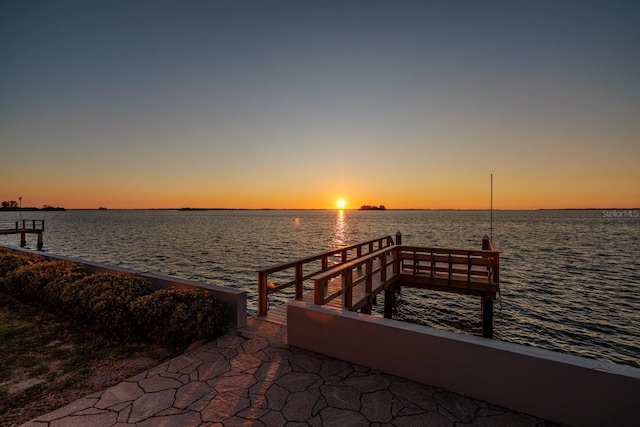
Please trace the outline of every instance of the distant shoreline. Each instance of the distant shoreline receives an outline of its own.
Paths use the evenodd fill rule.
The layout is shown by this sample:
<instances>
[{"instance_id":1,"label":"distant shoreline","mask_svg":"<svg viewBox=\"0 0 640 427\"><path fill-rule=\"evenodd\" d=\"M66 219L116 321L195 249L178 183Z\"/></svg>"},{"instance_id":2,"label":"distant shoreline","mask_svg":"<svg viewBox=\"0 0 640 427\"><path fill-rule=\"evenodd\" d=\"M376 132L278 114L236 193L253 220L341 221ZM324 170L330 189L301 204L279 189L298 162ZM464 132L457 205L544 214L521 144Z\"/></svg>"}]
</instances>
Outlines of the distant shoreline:
<instances>
[{"instance_id":1,"label":"distant shoreline","mask_svg":"<svg viewBox=\"0 0 640 427\"><path fill-rule=\"evenodd\" d=\"M68 209L61 207L46 207L42 208L30 207L12 207L8 208L0 208L0 211L9 211L13 212L28 211L65 211Z\"/></svg>"},{"instance_id":2,"label":"distant shoreline","mask_svg":"<svg viewBox=\"0 0 640 427\"><path fill-rule=\"evenodd\" d=\"M367 209L353 208L345 208L341 209L333 208L107 208L38 208L28 207L20 209L23 211L124 211L170 211L191 212L214 211L341 211L339 210L356 212L367 211ZM640 210L640 207L631 208L609 207L604 208L549 208L527 209L493 209L494 212L515 212L520 211L525 212L548 211L593 211L608 210L631 211ZM490 212L492 209L469 209L447 208L386 208L385 211L431 211L438 212L447 211ZM19 212L20 208L0 208L0 212L4 211L9 212Z\"/></svg>"}]
</instances>

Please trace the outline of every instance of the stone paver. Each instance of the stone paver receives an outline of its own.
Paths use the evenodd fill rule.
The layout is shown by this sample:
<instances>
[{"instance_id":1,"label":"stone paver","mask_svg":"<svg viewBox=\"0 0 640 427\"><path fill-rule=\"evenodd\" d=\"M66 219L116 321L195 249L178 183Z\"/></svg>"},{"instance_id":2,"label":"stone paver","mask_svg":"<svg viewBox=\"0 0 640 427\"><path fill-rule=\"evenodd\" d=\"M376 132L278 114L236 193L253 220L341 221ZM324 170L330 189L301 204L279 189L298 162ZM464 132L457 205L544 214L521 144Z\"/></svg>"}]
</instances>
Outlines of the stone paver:
<instances>
[{"instance_id":1,"label":"stone paver","mask_svg":"<svg viewBox=\"0 0 640 427\"><path fill-rule=\"evenodd\" d=\"M290 346L286 343L286 327L250 318L248 327L230 333L106 390L87 397L24 424L29 427L59 427L86 426L123 427L128 425L147 426L334 426L367 426L371 425L402 426L543 426L556 424L408 380Z\"/></svg>"}]
</instances>

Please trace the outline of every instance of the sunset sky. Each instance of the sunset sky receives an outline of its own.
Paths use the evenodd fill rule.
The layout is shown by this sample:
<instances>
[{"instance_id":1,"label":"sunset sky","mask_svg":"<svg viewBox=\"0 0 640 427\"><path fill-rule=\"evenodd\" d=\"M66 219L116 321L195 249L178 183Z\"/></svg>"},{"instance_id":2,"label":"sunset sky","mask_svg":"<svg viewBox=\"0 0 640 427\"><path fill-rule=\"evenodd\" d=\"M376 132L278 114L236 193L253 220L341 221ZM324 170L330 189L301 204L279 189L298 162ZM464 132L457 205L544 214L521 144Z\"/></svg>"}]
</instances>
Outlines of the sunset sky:
<instances>
[{"instance_id":1,"label":"sunset sky","mask_svg":"<svg viewBox=\"0 0 640 427\"><path fill-rule=\"evenodd\" d=\"M350 209L365 204L383 204L390 208L490 208L490 174L494 174L494 209L640 207L640 2L632 1L331 1L1 1L0 7L0 200L22 200L24 206L54 205L69 208L130 208L217 207L240 208L334 208L341 197Z\"/></svg>"}]
</instances>

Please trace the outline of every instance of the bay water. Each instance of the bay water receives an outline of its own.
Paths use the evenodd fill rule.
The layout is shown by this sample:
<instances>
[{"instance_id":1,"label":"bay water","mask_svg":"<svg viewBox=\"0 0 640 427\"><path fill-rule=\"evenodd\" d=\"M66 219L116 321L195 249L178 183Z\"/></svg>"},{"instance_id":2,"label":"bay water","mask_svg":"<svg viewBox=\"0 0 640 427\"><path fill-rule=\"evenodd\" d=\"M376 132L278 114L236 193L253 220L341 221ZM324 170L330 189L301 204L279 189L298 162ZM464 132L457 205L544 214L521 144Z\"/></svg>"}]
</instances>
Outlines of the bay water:
<instances>
[{"instance_id":1,"label":"bay water","mask_svg":"<svg viewBox=\"0 0 640 427\"><path fill-rule=\"evenodd\" d=\"M257 313L257 269L316 254L342 246L401 232L404 244L480 250L483 234L492 235L495 248L501 252L500 277L501 295L495 306L494 337L500 340L633 366L640 367L640 221L638 211L588 210L494 211L492 217L488 211L435 211L413 210L362 211L304 210L71 210L63 212L22 212L23 219L45 219L45 252L137 270L231 287L247 292L249 316ZM394 318L467 334L481 335L480 298L404 288L398 297ZM19 235L0 236L0 245L19 246ZM18 220L19 212L0 212L0 223ZM271 296L270 305L274 306L290 299L291 293ZM29 234L27 248L36 249L36 237Z\"/></svg>"}]
</instances>

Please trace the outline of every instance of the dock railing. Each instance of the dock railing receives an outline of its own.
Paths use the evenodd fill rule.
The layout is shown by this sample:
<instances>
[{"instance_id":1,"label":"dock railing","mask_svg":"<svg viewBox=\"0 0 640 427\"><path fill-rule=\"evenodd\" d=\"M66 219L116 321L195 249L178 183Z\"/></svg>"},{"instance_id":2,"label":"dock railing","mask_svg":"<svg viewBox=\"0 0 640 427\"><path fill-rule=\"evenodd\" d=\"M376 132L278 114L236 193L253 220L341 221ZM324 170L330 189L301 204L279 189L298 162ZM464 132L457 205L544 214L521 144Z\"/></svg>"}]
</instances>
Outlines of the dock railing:
<instances>
[{"instance_id":1,"label":"dock railing","mask_svg":"<svg viewBox=\"0 0 640 427\"><path fill-rule=\"evenodd\" d=\"M401 246L391 246L379 250L332 268L313 277L314 285L314 304L323 305L344 294L344 308L351 310L358 310L372 303L374 297L395 279L398 267L398 250ZM354 289L364 283L363 295L359 295L355 304L353 300ZM394 274L387 274L390 266ZM330 283L340 283L333 288ZM333 280L339 277L341 280Z\"/></svg>"},{"instance_id":2,"label":"dock railing","mask_svg":"<svg viewBox=\"0 0 640 427\"><path fill-rule=\"evenodd\" d=\"M319 273L371 253L395 245L392 236L384 236L372 240L339 248L320 254L285 263L275 266L258 270L258 315L266 315L268 310L268 296L275 293L291 287L295 287L295 299L301 300L303 295L304 283ZM285 277L285 282L276 285L270 281L268 277L276 274L280 277ZM330 264L330 259L339 256L339 261Z\"/></svg>"},{"instance_id":3,"label":"dock railing","mask_svg":"<svg viewBox=\"0 0 640 427\"><path fill-rule=\"evenodd\" d=\"M9 231L20 232L21 230L40 231L44 231L44 227L45 223L44 220L35 220L23 219L18 221L6 220L0 221L0 231Z\"/></svg>"},{"instance_id":4,"label":"dock railing","mask_svg":"<svg viewBox=\"0 0 640 427\"><path fill-rule=\"evenodd\" d=\"M425 247L403 246L398 248L400 263L400 281L419 283L428 281L432 286L445 288L450 292L456 292L456 289L460 289L461 293L483 296L489 293L496 293L499 281L499 252L491 250L469 250Z\"/></svg>"},{"instance_id":5,"label":"dock railing","mask_svg":"<svg viewBox=\"0 0 640 427\"><path fill-rule=\"evenodd\" d=\"M498 289L499 253L491 250L469 250L395 245L366 255L343 264L335 266L312 277L314 284L314 304L324 305L335 299L344 295L342 307L354 311L373 303L373 298L383 290L387 290L396 284L403 286L426 287L436 290L488 297L492 297ZM354 303L354 289L359 292Z\"/></svg>"}]
</instances>

